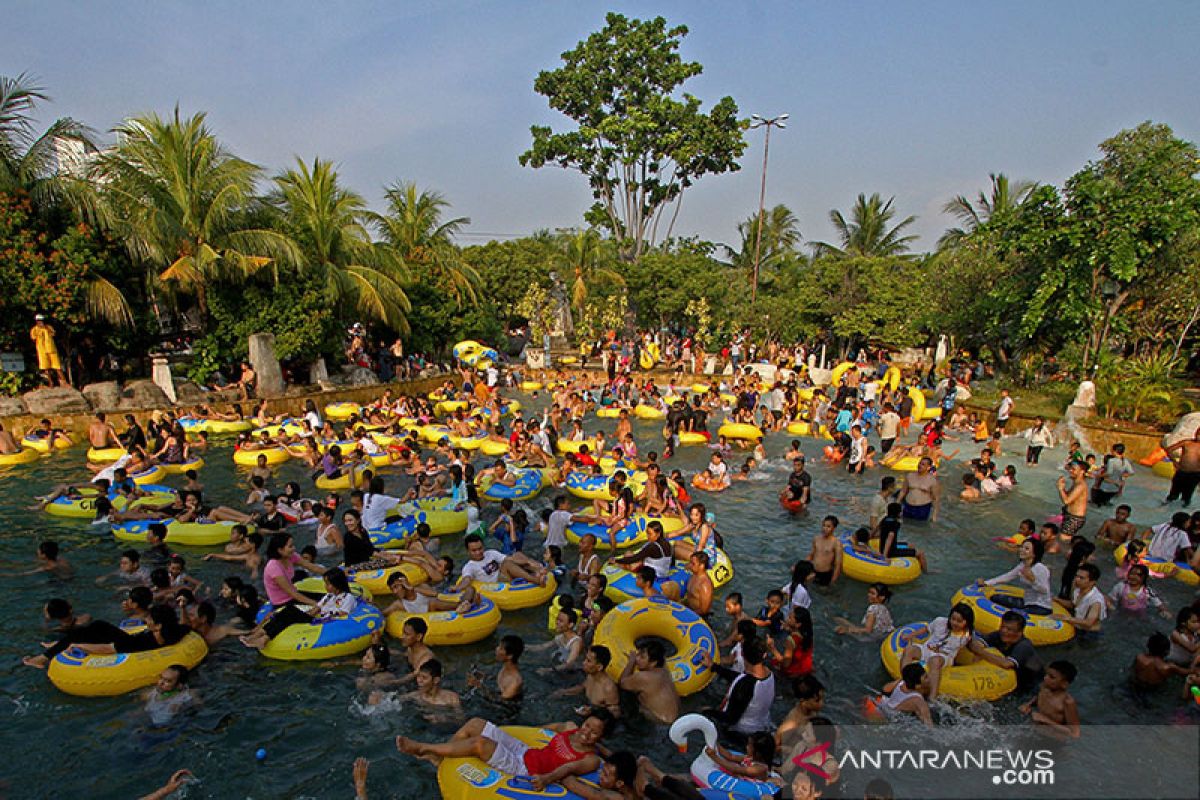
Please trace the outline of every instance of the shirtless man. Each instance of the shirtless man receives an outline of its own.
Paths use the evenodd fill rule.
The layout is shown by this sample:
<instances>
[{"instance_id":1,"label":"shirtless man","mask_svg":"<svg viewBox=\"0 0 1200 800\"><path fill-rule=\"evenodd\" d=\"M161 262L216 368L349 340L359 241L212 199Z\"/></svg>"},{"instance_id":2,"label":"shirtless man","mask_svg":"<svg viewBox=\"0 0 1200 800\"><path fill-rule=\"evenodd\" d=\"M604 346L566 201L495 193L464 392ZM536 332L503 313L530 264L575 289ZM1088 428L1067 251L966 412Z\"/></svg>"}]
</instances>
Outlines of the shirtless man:
<instances>
[{"instance_id":1,"label":"shirtless man","mask_svg":"<svg viewBox=\"0 0 1200 800\"><path fill-rule=\"evenodd\" d=\"M120 448L122 445L116 432L112 425L106 421L106 416L104 412L97 412L94 419L89 425L86 435L91 446L96 449Z\"/></svg>"},{"instance_id":2,"label":"shirtless man","mask_svg":"<svg viewBox=\"0 0 1200 800\"><path fill-rule=\"evenodd\" d=\"M1086 467L1082 462L1072 461L1067 466L1067 473L1071 481L1068 488L1067 477L1059 476L1056 483L1062 506L1062 521L1059 534L1059 541L1069 544L1072 538L1081 531L1086 522L1088 499L1088 489L1086 479ZM1046 552L1057 553L1060 548L1058 542L1046 542Z\"/></svg>"},{"instance_id":3,"label":"shirtless man","mask_svg":"<svg viewBox=\"0 0 1200 800\"><path fill-rule=\"evenodd\" d=\"M1193 439L1180 441L1165 448L1166 455L1175 465L1176 471L1171 483L1169 493L1163 504L1168 504L1179 498L1184 508L1190 505L1196 488L1200 483L1200 427L1197 427Z\"/></svg>"},{"instance_id":4,"label":"shirtless man","mask_svg":"<svg viewBox=\"0 0 1200 800\"><path fill-rule=\"evenodd\" d=\"M1061 660L1051 663L1046 669L1046 673L1041 687L1036 697L1021 706L1020 711L1024 714L1030 714L1034 723L1045 726L1054 733L1065 738L1078 738L1080 734L1080 721L1076 702L1067 690L1077 674L1077 668L1070 662Z\"/></svg>"},{"instance_id":5,"label":"shirtless man","mask_svg":"<svg viewBox=\"0 0 1200 800\"><path fill-rule=\"evenodd\" d=\"M1130 505L1123 504L1116 507L1113 518L1104 521L1097 534L1097 542L1102 542L1116 548L1133 538L1137 530L1137 525L1128 521L1132 511Z\"/></svg>"},{"instance_id":6,"label":"shirtless man","mask_svg":"<svg viewBox=\"0 0 1200 800\"><path fill-rule=\"evenodd\" d=\"M403 701L411 701L427 707L444 708L455 710L461 709L461 701L458 693L442 688L443 668L441 662L434 658L428 658L415 673L418 688L414 691L401 695L397 699Z\"/></svg>"},{"instance_id":7,"label":"shirtless man","mask_svg":"<svg viewBox=\"0 0 1200 800\"><path fill-rule=\"evenodd\" d=\"M701 617L707 618L711 610L713 598L713 585L707 571L710 568L708 554L702 551L694 551L690 557L689 564L690 576L686 593L683 603Z\"/></svg>"},{"instance_id":8,"label":"shirtless man","mask_svg":"<svg viewBox=\"0 0 1200 800\"><path fill-rule=\"evenodd\" d=\"M10 455L19 452L20 446L16 441L11 432L5 430L2 424L0 424L0 455Z\"/></svg>"},{"instance_id":9,"label":"shirtless man","mask_svg":"<svg viewBox=\"0 0 1200 800\"><path fill-rule=\"evenodd\" d=\"M607 673L607 668L611 661L611 652L605 645L593 645L588 651L584 658L582 666L585 678L579 685L560 690L553 694L558 697L584 694L589 704L575 709L577 713L586 716L592 708L604 708L615 716L620 716L619 693L618 686Z\"/></svg>"},{"instance_id":10,"label":"shirtless man","mask_svg":"<svg viewBox=\"0 0 1200 800\"><path fill-rule=\"evenodd\" d=\"M493 692L484 682L485 674L475 669L467 676L466 685L470 688L478 689L486 699L504 702L512 702L520 700L523 694L524 682L518 666L519 659L525 648L524 641L517 635L510 634L502 637L495 650L495 659L501 666L496 677L497 692Z\"/></svg>"},{"instance_id":11,"label":"shirtless man","mask_svg":"<svg viewBox=\"0 0 1200 800\"><path fill-rule=\"evenodd\" d=\"M826 516L822 521L822 530L814 539L807 560L812 562L815 571L813 576L816 584L824 586L828 586L834 583L840 575L842 567L842 550L840 542L835 535L839 520L834 516Z\"/></svg>"},{"instance_id":12,"label":"shirtless man","mask_svg":"<svg viewBox=\"0 0 1200 800\"><path fill-rule=\"evenodd\" d=\"M435 654L424 642L424 638L428 630L428 626L425 620L419 617L411 617L404 622L400 639L405 651L405 657L411 670L410 674L403 677L398 681L402 683L415 680L418 672L425 663L435 659Z\"/></svg>"},{"instance_id":13,"label":"shirtless man","mask_svg":"<svg viewBox=\"0 0 1200 800\"><path fill-rule=\"evenodd\" d=\"M620 689L636 693L638 702L645 716L654 722L670 725L679 717L680 701L673 681L665 666L665 649L660 641L652 639L628 655L624 669L618 682Z\"/></svg>"}]
</instances>

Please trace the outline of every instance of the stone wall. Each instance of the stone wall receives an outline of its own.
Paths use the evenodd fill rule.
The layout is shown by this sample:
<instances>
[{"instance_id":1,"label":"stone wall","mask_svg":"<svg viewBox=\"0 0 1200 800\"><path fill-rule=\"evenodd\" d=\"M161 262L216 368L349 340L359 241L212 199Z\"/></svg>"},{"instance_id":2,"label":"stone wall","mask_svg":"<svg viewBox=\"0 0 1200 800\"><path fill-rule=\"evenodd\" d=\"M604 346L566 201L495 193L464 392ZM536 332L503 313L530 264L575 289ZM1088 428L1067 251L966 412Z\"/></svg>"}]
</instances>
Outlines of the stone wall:
<instances>
[{"instance_id":1,"label":"stone wall","mask_svg":"<svg viewBox=\"0 0 1200 800\"><path fill-rule=\"evenodd\" d=\"M358 387L340 387L326 391L315 391L267 400L269 413L300 415L307 400L312 399L320 409L333 402L355 402L363 404L373 401L382 395L385 389L391 389L394 395L425 395L453 376L444 374L407 381ZM52 416L54 425L73 435L77 442L86 440L86 430L94 418L94 412L72 414L56 414ZM161 405L156 407L124 408L107 411L109 421L120 431L125 413L132 413L141 421L148 419L152 411L171 408L178 412L184 412L197 403L182 403L176 406ZM23 414L0 417L4 427L18 437L35 427L44 414ZM203 402L215 410L226 412L232 411L233 403L206 398ZM252 414L256 406L256 399L242 404L245 413Z\"/></svg>"}]
</instances>

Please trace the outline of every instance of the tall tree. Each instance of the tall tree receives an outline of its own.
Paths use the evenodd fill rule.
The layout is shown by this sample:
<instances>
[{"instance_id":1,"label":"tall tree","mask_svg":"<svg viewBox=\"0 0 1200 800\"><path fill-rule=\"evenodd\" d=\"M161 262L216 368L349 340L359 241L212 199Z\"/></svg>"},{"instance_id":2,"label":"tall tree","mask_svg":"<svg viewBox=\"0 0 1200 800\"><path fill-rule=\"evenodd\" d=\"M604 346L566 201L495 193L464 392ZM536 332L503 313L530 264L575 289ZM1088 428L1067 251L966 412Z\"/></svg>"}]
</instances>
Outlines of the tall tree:
<instances>
[{"instance_id":1,"label":"tall tree","mask_svg":"<svg viewBox=\"0 0 1200 800\"><path fill-rule=\"evenodd\" d=\"M10 193L27 192L38 212L43 212L56 204L64 191L66 180L59 170L59 146L72 146L82 151L95 151L90 129L70 117L59 118L39 134L34 127L33 112L38 102L49 99L42 88L25 72L14 78L0 75L0 191Z\"/></svg>"},{"instance_id":2,"label":"tall tree","mask_svg":"<svg viewBox=\"0 0 1200 800\"><path fill-rule=\"evenodd\" d=\"M1145 122L1100 143L1102 157L1071 177L1065 185L1066 204L1074 224L1080 265L1086 265L1092 303L1098 305L1101 313L1095 315L1083 360L1086 368L1090 354L1105 346L1111 321L1128 299L1137 280L1153 280L1157 272L1176 269L1194 269L1194 263L1177 261L1180 240L1200 225L1200 183L1196 178L1200 155L1195 145L1176 137L1168 125Z\"/></svg>"},{"instance_id":3,"label":"tall tree","mask_svg":"<svg viewBox=\"0 0 1200 800\"><path fill-rule=\"evenodd\" d=\"M660 223L667 209L675 207L665 235L669 239L684 191L703 175L735 171L746 145L736 103L728 95L717 102L707 114L701 113L701 101L690 94L673 95L687 80L703 72L700 63L683 61L678 52L687 27L669 27L662 17L644 21L609 12L605 27L562 55L563 67L538 74L533 89L548 99L550 106L577 123L577 129L555 134L549 126L532 126L533 146L519 157L520 164L537 168L550 164L579 171L588 181L596 202L586 216L589 224L606 226L622 245L624 256L635 260L656 242Z\"/></svg>"},{"instance_id":4,"label":"tall tree","mask_svg":"<svg viewBox=\"0 0 1200 800\"><path fill-rule=\"evenodd\" d=\"M330 295L360 313L406 333L408 326L405 314L412 308L401 284L406 277L403 262L395 250L385 244L373 242L367 224L372 218L362 197L340 186L336 171L330 162L314 159L311 166L297 158L297 166L274 178L280 203L289 232L302 250L304 268L319 275Z\"/></svg>"},{"instance_id":5,"label":"tall tree","mask_svg":"<svg viewBox=\"0 0 1200 800\"><path fill-rule=\"evenodd\" d=\"M938 247L951 247L957 245L968 234L988 222L993 218L1012 213L1029 195L1038 184L1031 181L1011 182L1005 174L989 174L991 185L990 195L979 191L976 201L972 201L960 194L946 203L943 210L959 219L963 226L948 229L939 240Z\"/></svg>"},{"instance_id":6,"label":"tall tree","mask_svg":"<svg viewBox=\"0 0 1200 800\"><path fill-rule=\"evenodd\" d=\"M171 117L164 119L153 113L127 120L116 128L117 148L101 155L93 164L91 184L99 189L99 202L94 206L102 221L124 241L134 260L153 270L150 278L196 295L202 316L207 316L207 286L216 281L250 275L265 267L297 265L302 258L298 248L283 232L247 223L247 211L255 202L255 188L260 168L229 153L208 129L203 112L183 119L177 107Z\"/></svg>"},{"instance_id":7,"label":"tall tree","mask_svg":"<svg viewBox=\"0 0 1200 800\"><path fill-rule=\"evenodd\" d=\"M377 220L384 239L397 250L406 265L417 273L425 273L453 295L457 307L478 304L477 288L481 280L474 268L464 260L450 237L470 222L470 218L460 217L443 220L443 213L450 205L441 194L433 191L420 191L413 182L396 182L386 190L387 211Z\"/></svg>"},{"instance_id":8,"label":"tall tree","mask_svg":"<svg viewBox=\"0 0 1200 800\"><path fill-rule=\"evenodd\" d=\"M894 196L884 202L879 194L875 193L868 198L863 194L859 194L848 221L837 209L830 211L830 220L838 232L841 242L841 247L820 241L814 245L818 254L830 254L851 257L888 257L907 253L910 244L919 237L912 235L901 235L904 229L916 221L914 216L909 216L892 225L896 213L893 208Z\"/></svg>"}]
</instances>

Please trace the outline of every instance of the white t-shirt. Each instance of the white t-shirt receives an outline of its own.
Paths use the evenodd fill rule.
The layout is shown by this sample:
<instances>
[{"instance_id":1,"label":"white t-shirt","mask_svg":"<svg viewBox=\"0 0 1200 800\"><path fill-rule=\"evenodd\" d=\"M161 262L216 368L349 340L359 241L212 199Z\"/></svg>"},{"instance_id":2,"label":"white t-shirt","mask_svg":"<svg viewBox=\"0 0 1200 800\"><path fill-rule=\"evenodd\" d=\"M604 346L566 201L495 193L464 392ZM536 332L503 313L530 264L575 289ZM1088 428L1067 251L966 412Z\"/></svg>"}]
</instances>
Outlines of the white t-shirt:
<instances>
[{"instance_id":1,"label":"white t-shirt","mask_svg":"<svg viewBox=\"0 0 1200 800\"><path fill-rule=\"evenodd\" d=\"M505 556L501 552L494 550L486 550L480 560L467 560L462 569L462 576L471 579L472 581L493 582L499 579L500 568Z\"/></svg>"},{"instance_id":2,"label":"white t-shirt","mask_svg":"<svg viewBox=\"0 0 1200 800\"><path fill-rule=\"evenodd\" d=\"M1087 618L1091 608L1095 606L1099 608L1098 620L1104 620L1107 616L1107 611L1105 599L1098 587L1093 586L1087 593L1081 596L1079 588L1073 591L1075 607L1074 616L1077 620Z\"/></svg>"},{"instance_id":3,"label":"white t-shirt","mask_svg":"<svg viewBox=\"0 0 1200 800\"><path fill-rule=\"evenodd\" d=\"M1005 396L1000 402L997 411L997 416L999 420L1004 420L1008 419L1011 413L1014 403L1011 397Z\"/></svg>"},{"instance_id":4,"label":"white t-shirt","mask_svg":"<svg viewBox=\"0 0 1200 800\"><path fill-rule=\"evenodd\" d=\"M375 455L380 453L383 451L376 442L368 436L364 436L356 442L361 446L364 452L369 455Z\"/></svg>"},{"instance_id":5,"label":"white t-shirt","mask_svg":"<svg viewBox=\"0 0 1200 800\"><path fill-rule=\"evenodd\" d=\"M811 597L805 586L801 584L797 584L794 593L791 593L791 585L789 580L789 583L782 585L781 590L785 596L789 598L789 607L798 607L808 608L811 606Z\"/></svg>"},{"instance_id":6,"label":"white t-shirt","mask_svg":"<svg viewBox=\"0 0 1200 800\"><path fill-rule=\"evenodd\" d=\"M1153 535L1147 550L1147 555L1154 558L1158 558L1168 561L1174 561L1176 553L1179 549L1189 547L1190 541L1187 533L1168 522L1151 527Z\"/></svg>"},{"instance_id":7,"label":"white t-shirt","mask_svg":"<svg viewBox=\"0 0 1200 800\"><path fill-rule=\"evenodd\" d=\"M984 477L980 483L980 489L981 493L989 495L998 494L1000 490L998 483L990 477Z\"/></svg>"},{"instance_id":8,"label":"white t-shirt","mask_svg":"<svg viewBox=\"0 0 1200 800\"><path fill-rule=\"evenodd\" d=\"M708 468L715 478L724 479L729 469L723 460L722 461L712 462L709 463Z\"/></svg>"},{"instance_id":9,"label":"white t-shirt","mask_svg":"<svg viewBox=\"0 0 1200 800\"><path fill-rule=\"evenodd\" d=\"M877 398L878 392L878 384L874 382L869 382L863 385L862 394L863 392L863 401L873 401Z\"/></svg>"},{"instance_id":10,"label":"white t-shirt","mask_svg":"<svg viewBox=\"0 0 1200 800\"><path fill-rule=\"evenodd\" d=\"M878 433L881 439L893 439L897 437L898 429L900 422L900 416L894 412L885 412L878 418Z\"/></svg>"},{"instance_id":11,"label":"white t-shirt","mask_svg":"<svg viewBox=\"0 0 1200 800\"><path fill-rule=\"evenodd\" d=\"M92 480L93 483L103 479L112 482L115 478L115 474L117 469L126 467L132 459L132 455L124 454L119 459L97 473Z\"/></svg>"},{"instance_id":12,"label":"white t-shirt","mask_svg":"<svg viewBox=\"0 0 1200 800\"><path fill-rule=\"evenodd\" d=\"M319 616L325 618L348 615L353 612L357 605L357 598L349 592L340 595L328 594L324 595L318 602Z\"/></svg>"},{"instance_id":13,"label":"white t-shirt","mask_svg":"<svg viewBox=\"0 0 1200 800\"><path fill-rule=\"evenodd\" d=\"M556 510L551 512L547 525L547 536L544 544L548 546L551 545L564 546L568 543L565 534L565 529L570 524L572 516L572 512L565 510Z\"/></svg>"},{"instance_id":14,"label":"white t-shirt","mask_svg":"<svg viewBox=\"0 0 1200 800\"><path fill-rule=\"evenodd\" d=\"M314 431L319 430L323 427L323 422L319 414L315 411L310 411L305 414L304 419L310 424Z\"/></svg>"},{"instance_id":15,"label":"white t-shirt","mask_svg":"<svg viewBox=\"0 0 1200 800\"><path fill-rule=\"evenodd\" d=\"M363 508L361 516L362 527L367 530L378 530L384 528L387 512L401 503L401 499L383 494L368 494L363 497Z\"/></svg>"}]
</instances>

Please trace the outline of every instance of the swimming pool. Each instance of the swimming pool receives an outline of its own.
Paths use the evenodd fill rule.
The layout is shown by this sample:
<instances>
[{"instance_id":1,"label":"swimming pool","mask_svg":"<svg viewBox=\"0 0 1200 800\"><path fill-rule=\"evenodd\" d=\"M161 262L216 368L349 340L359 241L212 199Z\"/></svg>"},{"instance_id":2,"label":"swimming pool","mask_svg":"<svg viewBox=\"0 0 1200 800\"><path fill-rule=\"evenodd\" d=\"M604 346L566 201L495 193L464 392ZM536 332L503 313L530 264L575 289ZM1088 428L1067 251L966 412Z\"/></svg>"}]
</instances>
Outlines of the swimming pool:
<instances>
[{"instance_id":1,"label":"swimming pool","mask_svg":"<svg viewBox=\"0 0 1200 800\"><path fill-rule=\"evenodd\" d=\"M3 771L11 797L82 794L129 797L157 788L176 768L189 767L201 781L186 790L186 797L349 797L351 763L358 754L372 759L371 792L377 797L436 797L435 769L396 753L393 737L440 738L455 730L451 722L431 722L390 705L364 714L353 687L357 667L266 661L231 639L216 646L196 672L192 685L203 706L172 729L153 729L134 696L105 699L74 698L54 690L43 673L19 665L44 637L40 605L52 595L70 598L76 610L114 621L119 612L114 590L95 587L95 578L114 569L122 545L82 523L46 516L28 509L33 497L54 484L83 476L83 448L76 448L0 476L0 508L5 509L0 551L4 573L30 565L37 540L56 538L75 568L74 579L62 583L42 576L0 578L0 651L5 672L0 719L15 762ZM769 463L752 478L719 495L693 494L715 512L737 575L726 589L744 593L748 611L755 611L769 589L785 583L792 561L805 556L823 515L835 514L849 530L865 522L869 499L889 470L879 469L860 478L820 462L821 441L802 439L814 480L813 504L806 515L792 518L780 508L776 498L790 468L779 456L793 437L783 433L768 437ZM991 537L1014 532L1022 517L1041 520L1059 511L1053 483L1063 450L1047 452L1039 469L1023 468L1023 440L1016 439L999 463L1017 465L1020 488L1004 498L968 505L956 500L959 470L944 466L942 515L938 523L905 525L904 538L927 552L934 573L896 588L891 610L898 624L947 613L952 594L974 578L996 575L1012 566L1015 557L996 548ZM1044 659L1071 658L1081 670L1073 689L1085 723L1138 724L1196 721L1196 713L1177 698L1177 685L1135 708L1122 690L1129 664L1152 630L1169 631L1173 623L1156 618L1111 618L1099 643L1070 643L1042 652ZM837 723L858 723L861 697L886 680L875 644L833 635L833 615L859 619L865 607L865 585L844 579L830 590L813 589L817 674L829 689L827 712ZM548 699L546 690L571 685L571 680L537 675L535 669L549 663L549 654L531 654L523 661L528 697L516 721L528 724L569 718L578 698ZM230 447L218 439L201 474L209 500L239 507L246 493L230 457ZM660 731L634 717L608 744L650 754L663 766L682 772L692 756L679 757ZM1157 524L1169 515L1158 506L1168 484L1141 468L1125 494L1139 524ZM473 664L490 665L495 637L474 645L436 649L448 669L446 687L461 691L464 672ZM1003 737L1003 726L1021 720L1011 697L989 709L976 707L963 714L960 725ZM532 644L547 638L545 608L506 613L497 635L515 631ZM180 549L189 559L189 571L214 589L232 569L198 560L203 550ZM706 447L681 447L667 466L694 473L709 459ZM1175 580L1154 584L1174 611L1190 600L1191 590ZM725 685L721 682L682 703L685 712L717 704ZM641 452L658 447L661 423L634 423ZM1097 554L1104 591L1113 583L1111 557L1104 549ZM466 700L467 714L497 718L499 712L478 700ZM306 478L293 461L278 469L278 483ZM774 715L778 722L792 703L782 686ZM612 431L612 421L591 419L585 429ZM461 562L462 546L446 539L442 548ZM1056 589L1063 557L1048 556ZM1085 533L1094 534L1103 516L1093 508ZM529 506L540 511L554 494L545 491ZM298 543L310 543L312 530L299 528ZM389 489L408 482L388 475ZM254 760L258 748L268 750L265 762Z\"/></svg>"}]
</instances>

